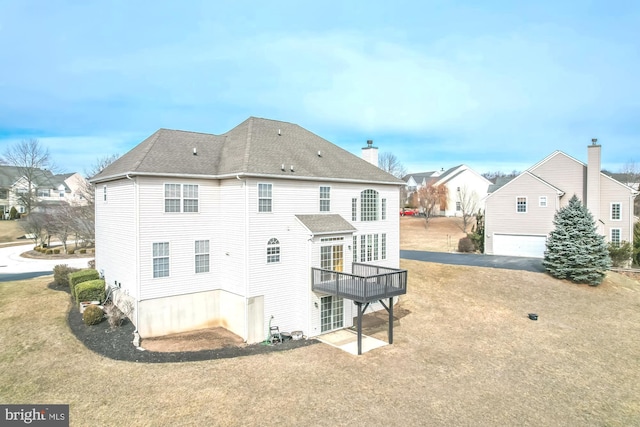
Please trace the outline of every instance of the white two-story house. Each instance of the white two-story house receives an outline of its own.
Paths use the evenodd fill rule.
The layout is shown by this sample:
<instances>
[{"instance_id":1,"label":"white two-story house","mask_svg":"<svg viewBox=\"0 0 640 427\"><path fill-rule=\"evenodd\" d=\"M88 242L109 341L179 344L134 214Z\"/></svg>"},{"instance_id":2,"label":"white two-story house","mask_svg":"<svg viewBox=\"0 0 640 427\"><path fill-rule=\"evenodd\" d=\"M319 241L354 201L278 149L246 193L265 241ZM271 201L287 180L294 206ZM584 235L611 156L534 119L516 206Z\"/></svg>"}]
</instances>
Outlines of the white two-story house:
<instances>
[{"instance_id":1,"label":"white two-story house","mask_svg":"<svg viewBox=\"0 0 640 427\"><path fill-rule=\"evenodd\" d=\"M297 125L289 123L251 117L227 133L218 135L161 129L91 179L96 187L96 267L103 275L108 285L118 287L117 298L129 298L135 308L132 318L141 337L149 337L221 325L252 343L266 339L270 323L285 331L300 331L311 337L350 325L364 304L406 293L406 271L399 270L399 219L395 209L403 181Z\"/></svg>"}]
</instances>

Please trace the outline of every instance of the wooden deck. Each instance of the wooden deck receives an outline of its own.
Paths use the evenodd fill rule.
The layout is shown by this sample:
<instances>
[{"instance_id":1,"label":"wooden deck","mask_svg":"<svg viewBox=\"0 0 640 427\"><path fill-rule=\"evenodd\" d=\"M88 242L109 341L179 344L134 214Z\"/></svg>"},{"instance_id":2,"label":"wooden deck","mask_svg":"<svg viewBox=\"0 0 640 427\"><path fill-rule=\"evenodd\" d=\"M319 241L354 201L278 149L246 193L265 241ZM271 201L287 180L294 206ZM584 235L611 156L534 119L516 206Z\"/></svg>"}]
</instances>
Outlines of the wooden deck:
<instances>
[{"instance_id":1,"label":"wooden deck","mask_svg":"<svg viewBox=\"0 0 640 427\"><path fill-rule=\"evenodd\" d=\"M407 278L407 271L374 265L355 263L351 266L353 273L346 273L316 268L312 268L312 290L324 294L338 296L362 303L380 300L406 294Z\"/></svg>"}]
</instances>

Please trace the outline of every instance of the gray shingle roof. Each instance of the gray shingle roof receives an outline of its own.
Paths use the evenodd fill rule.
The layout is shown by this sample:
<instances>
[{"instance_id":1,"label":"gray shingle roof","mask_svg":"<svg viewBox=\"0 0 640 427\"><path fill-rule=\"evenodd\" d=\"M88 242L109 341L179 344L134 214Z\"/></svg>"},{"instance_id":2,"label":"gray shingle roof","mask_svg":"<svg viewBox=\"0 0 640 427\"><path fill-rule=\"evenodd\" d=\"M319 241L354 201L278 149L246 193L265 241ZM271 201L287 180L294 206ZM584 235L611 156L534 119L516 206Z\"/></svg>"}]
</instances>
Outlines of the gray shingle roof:
<instances>
[{"instance_id":1,"label":"gray shingle roof","mask_svg":"<svg viewBox=\"0 0 640 427\"><path fill-rule=\"evenodd\" d=\"M301 127L291 123L251 117L225 134L215 135L173 130L161 129L93 177L91 181L95 182L123 177L128 174L181 175L195 175L215 177L242 175L285 177L293 179L316 178L365 182L379 182L402 184L400 180L375 166ZM192 154L195 147L197 155Z\"/></svg>"},{"instance_id":2,"label":"gray shingle roof","mask_svg":"<svg viewBox=\"0 0 640 427\"><path fill-rule=\"evenodd\" d=\"M296 215L296 218L298 218L306 228L310 230L315 235L322 234L337 233L341 232L348 233L358 230L354 227L339 214L312 214L310 215Z\"/></svg>"},{"instance_id":3,"label":"gray shingle roof","mask_svg":"<svg viewBox=\"0 0 640 427\"><path fill-rule=\"evenodd\" d=\"M13 166L0 165L0 188L8 188L14 185L23 175L24 168ZM36 169L33 174L33 183L36 187L49 188L55 188L60 184L64 182L55 176L54 176L51 171L47 170Z\"/></svg>"}]
</instances>

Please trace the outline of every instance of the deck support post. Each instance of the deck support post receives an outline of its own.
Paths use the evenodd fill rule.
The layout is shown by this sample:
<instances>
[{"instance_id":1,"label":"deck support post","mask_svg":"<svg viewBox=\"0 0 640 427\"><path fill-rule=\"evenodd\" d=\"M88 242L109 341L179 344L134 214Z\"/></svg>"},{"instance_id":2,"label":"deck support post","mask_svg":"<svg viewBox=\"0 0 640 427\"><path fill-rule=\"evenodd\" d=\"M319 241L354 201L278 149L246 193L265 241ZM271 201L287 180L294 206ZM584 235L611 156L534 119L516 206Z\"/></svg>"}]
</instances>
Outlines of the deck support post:
<instances>
[{"instance_id":1,"label":"deck support post","mask_svg":"<svg viewBox=\"0 0 640 427\"><path fill-rule=\"evenodd\" d=\"M360 302L356 302L358 312L357 323L357 345L358 355L362 355L362 314L363 316L362 303Z\"/></svg>"},{"instance_id":2,"label":"deck support post","mask_svg":"<svg viewBox=\"0 0 640 427\"><path fill-rule=\"evenodd\" d=\"M389 297L389 307L388 311L389 313L389 321L388 338L389 344L393 344L393 319L394 321L393 312L393 297Z\"/></svg>"}]
</instances>

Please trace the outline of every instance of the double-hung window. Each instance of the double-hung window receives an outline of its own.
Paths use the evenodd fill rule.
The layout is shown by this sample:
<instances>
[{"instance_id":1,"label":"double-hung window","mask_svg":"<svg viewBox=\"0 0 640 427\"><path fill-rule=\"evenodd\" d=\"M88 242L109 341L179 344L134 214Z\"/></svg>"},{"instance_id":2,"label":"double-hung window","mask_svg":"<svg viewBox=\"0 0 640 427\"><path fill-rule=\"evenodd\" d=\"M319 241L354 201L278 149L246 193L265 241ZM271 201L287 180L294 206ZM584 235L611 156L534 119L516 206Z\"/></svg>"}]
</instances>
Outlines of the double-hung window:
<instances>
[{"instance_id":1,"label":"double-hung window","mask_svg":"<svg viewBox=\"0 0 640 427\"><path fill-rule=\"evenodd\" d=\"M547 196L539 196L539 207L547 207Z\"/></svg>"},{"instance_id":2,"label":"double-hung window","mask_svg":"<svg viewBox=\"0 0 640 427\"><path fill-rule=\"evenodd\" d=\"M198 212L198 185L188 184L164 184L165 212L169 213L172 212Z\"/></svg>"},{"instance_id":3,"label":"double-hung window","mask_svg":"<svg viewBox=\"0 0 640 427\"><path fill-rule=\"evenodd\" d=\"M386 220L387 210L387 200L386 198L382 198L381 201L381 220Z\"/></svg>"},{"instance_id":4,"label":"double-hung window","mask_svg":"<svg viewBox=\"0 0 640 427\"><path fill-rule=\"evenodd\" d=\"M202 273L210 271L209 260L210 262L209 247L209 240L195 240L195 273Z\"/></svg>"},{"instance_id":5,"label":"double-hung window","mask_svg":"<svg viewBox=\"0 0 640 427\"><path fill-rule=\"evenodd\" d=\"M258 183L258 212L272 212L272 184L262 183Z\"/></svg>"},{"instance_id":6,"label":"double-hung window","mask_svg":"<svg viewBox=\"0 0 640 427\"><path fill-rule=\"evenodd\" d=\"M352 221L356 221L357 219L357 203L358 199L356 198L352 198Z\"/></svg>"},{"instance_id":7,"label":"double-hung window","mask_svg":"<svg viewBox=\"0 0 640 427\"><path fill-rule=\"evenodd\" d=\"M621 229L619 228L612 228L610 231L610 242L615 246L619 246L621 242Z\"/></svg>"},{"instance_id":8,"label":"double-hung window","mask_svg":"<svg viewBox=\"0 0 640 427\"><path fill-rule=\"evenodd\" d=\"M158 243L153 243L153 278L168 277L169 275L169 242L160 242Z\"/></svg>"},{"instance_id":9,"label":"double-hung window","mask_svg":"<svg viewBox=\"0 0 640 427\"><path fill-rule=\"evenodd\" d=\"M516 209L517 213L526 213L527 211L527 197L517 197L516 200Z\"/></svg>"},{"instance_id":10,"label":"double-hung window","mask_svg":"<svg viewBox=\"0 0 640 427\"><path fill-rule=\"evenodd\" d=\"M616 203L611 203L611 207L610 218L612 220L617 221L621 220L621 203L615 202Z\"/></svg>"},{"instance_id":11,"label":"double-hung window","mask_svg":"<svg viewBox=\"0 0 640 427\"><path fill-rule=\"evenodd\" d=\"M330 212L330 193L331 187L327 186L321 186L320 189L320 212Z\"/></svg>"}]
</instances>

